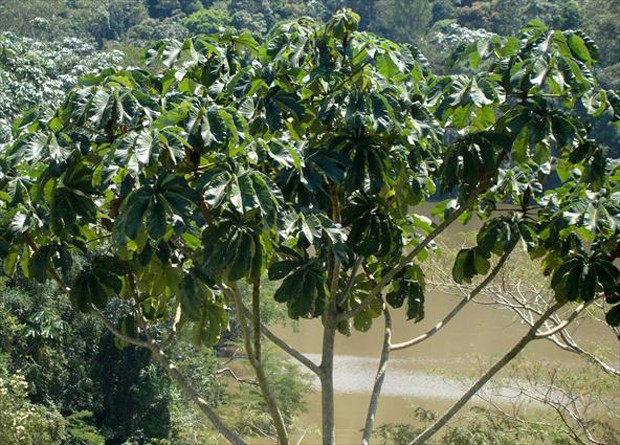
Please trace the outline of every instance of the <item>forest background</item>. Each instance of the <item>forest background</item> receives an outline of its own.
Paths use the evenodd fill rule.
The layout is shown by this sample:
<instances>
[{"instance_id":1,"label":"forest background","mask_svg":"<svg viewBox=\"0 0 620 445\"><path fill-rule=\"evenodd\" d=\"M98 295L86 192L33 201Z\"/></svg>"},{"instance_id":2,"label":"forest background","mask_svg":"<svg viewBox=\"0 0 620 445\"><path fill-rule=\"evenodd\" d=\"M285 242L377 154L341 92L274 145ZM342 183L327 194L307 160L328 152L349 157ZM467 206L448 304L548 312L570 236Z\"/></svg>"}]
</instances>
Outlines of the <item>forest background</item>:
<instances>
[{"instance_id":1,"label":"forest background","mask_svg":"<svg viewBox=\"0 0 620 445\"><path fill-rule=\"evenodd\" d=\"M620 0L585 0L563 1L525 0L462 1L458 0L213 0L3 0L0 7L0 95L0 145L10 142L12 120L25 110L40 103L57 104L84 73L114 65L141 66L144 49L153 41L168 38L182 39L193 34L210 34L228 26L265 36L276 22L306 16L325 22L338 8L351 7L360 14L362 28L400 43L412 43L420 48L438 73L449 69L442 64L452 49L488 33L511 35L532 19L539 19L552 28L585 30L599 45L601 55L595 73L604 88L620 90ZM183 400L166 375L152 363L148 352L119 344L94 321L71 310L69 301L56 295L51 286L31 284L19 278L0 281L0 444L181 444L205 443L211 432ZM241 407L227 414L239 432L269 428L259 396L252 387L231 393L217 376L220 364L217 358L218 347L197 354L186 345L179 345L177 353L182 365L198 380L197 384L216 405ZM294 417L303 409L302 396L309 384L285 363L273 360L270 371L276 381L276 390L287 396L287 416ZM620 158L618 129L602 124L599 131L611 157ZM282 316L275 307L268 317L272 323ZM235 339L234 332L219 345Z\"/></svg>"}]
</instances>

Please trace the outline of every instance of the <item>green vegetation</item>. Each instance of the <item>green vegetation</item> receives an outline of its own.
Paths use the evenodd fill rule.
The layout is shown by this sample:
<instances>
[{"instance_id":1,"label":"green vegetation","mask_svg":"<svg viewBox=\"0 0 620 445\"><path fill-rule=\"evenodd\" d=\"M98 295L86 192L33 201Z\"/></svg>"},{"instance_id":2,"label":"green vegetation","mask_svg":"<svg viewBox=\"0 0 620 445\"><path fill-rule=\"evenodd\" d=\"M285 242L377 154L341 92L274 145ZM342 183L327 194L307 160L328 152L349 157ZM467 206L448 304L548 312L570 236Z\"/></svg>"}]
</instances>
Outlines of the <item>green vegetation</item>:
<instances>
[{"instance_id":1,"label":"green vegetation","mask_svg":"<svg viewBox=\"0 0 620 445\"><path fill-rule=\"evenodd\" d=\"M9 142L11 130L10 125L15 118L25 110L40 105L52 107L59 104L71 87L77 84L78 79L87 73L92 73L118 64L122 59L122 54L118 52L97 52L92 44L75 38L65 38L50 43L6 33L0 36L0 144Z\"/></svg>"},{"instance_id":2,"label":"green vegetation","mask_svg":"<svg viewBox=\"0 0 620 445\"><path fill-rule=\"evenodd\" d=\"M163 371L154 364L146 351L120 344L96 322L73 311L68 300L48 286L31 285L21 280L1 284L0 317L0 336L2 352L0 370L0 436L3 444L84 445L149 443L200 444L213 434L186 404ZM180 342L172 349L179 366L192 380L203 396L213 405L242 404L242 411L225 415L238 430L249 434L270 433L271 427L265 418L263 405L254 385L243 385L239 390L227 391L222 381L216 378L220 363L211 349L197 350L185 342ZM308 390L308 384L292 364L282 361L279 355L269 352L267 366L280 396L287 400L286 418L292 422L304 408L303 396Z\"/></svg>"},{"instance_id":3,"label":"green vegetation","mask_svg":"<svg viewBox=\"0 0 620 445\"><path fill-rule=\"evenodd\" d=\"M608 444L617 443L620 438L620 429L614 421L614 413L606 408L617 405L619 397L616 390L617 378L603 372L592 364L576 369L556 370L542 362L519 361L511 366L510 374L497 384L511 388L515 383L523 385L521 397L503 401L498 410L497 405L481 405L473 407L452 425L448 426L442 437L429 441L428 445L535 445L539 444L568 445L597 441ZM419 407L412 411L414 420L406 424L385 424L378 427L375 433L377 440L386 445L407 445L430 423L436 419L436 414ZM587 416L577 419L573 418L572 403L580 398L585 410L600 410L596 415L587 420ZM543 406L552 404L553 410L545 411ZM558 414L566 417L558 419Z\"/></svg>"},{"instance_id":4,"label":"green vegetation","mask_svg":"<svg viewBox=\"0 0 620 445\"><path fill-rule=\"evenodd\" d=\"M267 337L316 375L322 385L323 443L334 444L333 346L336 333L366 332L380 316L387 323L382 367L396 345L390 344L390 310L403 310L413 322L424 318L426 263L437 250L434 239L449 226L478 216L484 223L473 243L459 251L449 266L456 284L480 283L467 291L471 300L493 280L517 245L523 245L532 259L539 259L555 294L550 306L535 314L528 333L449 410L412 435L407 427L383 428L384 437L419 444L435 434L480 388L532 341L545 337L539 330L563 308L602 304L608 325L620 325L620 247L620 167L616 159L620 100L616 91L618 57L613 2L478 1L234 1L129 0L7 1L0 4L0 25L11 31L0 39L0 257L6 280L0 301L2 361L2 431L8 443L197 443L220 434L236 445L257 434L286 443L308 387L293 364L276 359L262 343ZM325 333L320 365L279 341L266 327L275 300L291 319L314 318ZM225 339L241 342L253 377L234 380L241 386L225 389L218 377L220 361L213 353ZM452 444L473 442L467 435L486 434L495 427L489 417L447 432ZM382 381L380 369L363 434L363 444L369 442ZM410 210L439 196L448 198L435 205L435 222ZM144 60L135 57L138 46L151 45ZM578 26L601 37L598 48ZM529 18L543 18L561 29L555 31ZM331 14L342 5L358 8L362 18L347 9ZM196 415L205 415L214 428L208 430ZM415 43L434 54L427 60ZM124 66L114 48L125 50Z\"/></svg>"}]
</instances>

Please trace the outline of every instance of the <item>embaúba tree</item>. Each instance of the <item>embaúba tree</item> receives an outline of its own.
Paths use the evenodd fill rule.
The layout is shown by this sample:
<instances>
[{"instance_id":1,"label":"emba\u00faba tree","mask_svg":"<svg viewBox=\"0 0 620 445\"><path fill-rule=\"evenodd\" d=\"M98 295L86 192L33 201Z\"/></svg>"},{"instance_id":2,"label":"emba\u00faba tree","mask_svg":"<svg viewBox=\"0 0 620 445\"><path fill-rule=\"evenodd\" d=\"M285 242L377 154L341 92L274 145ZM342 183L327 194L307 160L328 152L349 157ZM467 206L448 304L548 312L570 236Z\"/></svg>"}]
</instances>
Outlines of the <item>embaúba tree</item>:
<instances>
[{"instance_id":1,"label":"emba\u00faba tree","mask_svg":"<svg viewBox=\"0 0 620 445\"><path fill-rule=\"evenodd\" d=\"M492 280L515 247L523 244L533 258L540 258L558 299L553 311L572 301L583 303L605 296L608 304L607 322L617 325L620 320L618 275L620 194L618 162L608 159L589 129L589 120L606 116L618 121L620 101L615 93L598 89L591 70L599 52L589 38L578 31L552 31L533 21L518 38L492 37L460 50L453 61L467 60L470 74L435 76L419 50L355 30L360 17L345 9L323 26L305 18L277 26L261 44L249 35L231 33L158 43L147 54L148 69L110 69L82 81L53 113L28 112L14 124L16 140L0 160L0 255L6 275L20 271L36 281L52 279L66 292L77 310L94 313L117 338L148 350L230 443L243 443L172 363L153 328L159 324L175 332L180 325L189 325L197 342L213 345L227 326L228 308L233 307L244 336L246 351L271 415L279 444L289 444L289 434L262 364L261 345L265 336L318 376L322 386L323 442L335 443L333 364L335 335L368 330L376 317L385 316L386 338L363 438L369 440L389 355L396 346L391 343L390 308L402 308L414 322L424 317L425 274L422 265L435 248L434 240L449 226L476 215L484 221L474 246L460 250L451 272L458 283L485 276L473 293ZM316 364L281 340L260 323L260 304L266 279L277 283L274 299L287 306L290 318L316 318L324 332L321 362ZM436 222L411 210L440 193L451 197L435 205ZM118 299L128 300L130 309L119 322L107 319L104 310ZM429 437L472 396L474 389L414 443ZM504 358L509 361L537 334L543 318ZM245 307L239 291L242 282L251 289L251 307ZM485 375L488 381L503 364L499 363Z\"/></svg>"}]
</instances>

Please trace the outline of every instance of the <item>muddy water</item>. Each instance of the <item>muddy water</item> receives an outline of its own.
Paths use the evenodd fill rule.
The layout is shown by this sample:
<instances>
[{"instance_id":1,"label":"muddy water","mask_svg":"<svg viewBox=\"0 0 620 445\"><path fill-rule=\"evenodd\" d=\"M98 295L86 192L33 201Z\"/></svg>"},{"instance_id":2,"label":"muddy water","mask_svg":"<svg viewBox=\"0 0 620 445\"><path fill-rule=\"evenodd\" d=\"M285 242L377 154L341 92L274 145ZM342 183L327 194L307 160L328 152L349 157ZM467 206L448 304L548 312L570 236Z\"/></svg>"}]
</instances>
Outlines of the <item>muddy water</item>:
<instances>
[{"instance_id":1,"label":"muddy water","mask_svg":"<svg viewBox=\"0 0 620 445\"><path fill-rule=\"evenodd\" d=\"M505 353L528 330L509 311L471 303L461 313L433 337L411 348L392 353L378 411L375 425L387 422L414 424L413 407L419 406L439 413L449 406L467 387L466 379L476 376L476 361L481 360L486 362ZM351 337L337 335L336 348L335 373L337 444L354 444L359 443L367 409L369 396L377 367L383 336L383 320L378 318L368 333L353 332ZM449 312L459 300L458 296L435 292L427 296L425 320L417 324L405 320L404 311L393 311L393 343L404 341L426 332ZM278 334L317 363L320 359L322 329L319 320L303 320L296 329L291 326L276 328ZM543 357L554 366L576 366L579 362L574 355L560 350L549 342L541 340L530 344L522 354L531 357ZM320 386L315 382L309 411L299 422L305 434L302 444L320 444ZM608 340L606 346L618 351L618 342L601 326L587 323L579 326L579 339L587 343L601 340L601 335ZM616 357L616 362L620 366L620 358Z\"/></svg>"}]
</instances>

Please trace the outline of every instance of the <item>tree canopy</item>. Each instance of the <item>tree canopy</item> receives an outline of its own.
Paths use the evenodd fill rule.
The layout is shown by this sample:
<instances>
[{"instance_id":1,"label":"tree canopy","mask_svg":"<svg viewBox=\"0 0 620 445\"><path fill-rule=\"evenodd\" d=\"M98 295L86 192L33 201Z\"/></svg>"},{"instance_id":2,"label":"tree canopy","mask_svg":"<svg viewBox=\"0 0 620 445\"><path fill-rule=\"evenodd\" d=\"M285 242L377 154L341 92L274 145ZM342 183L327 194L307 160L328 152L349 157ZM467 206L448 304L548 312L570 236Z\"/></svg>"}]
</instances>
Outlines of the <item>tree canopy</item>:
<instances>
[{"instance_id":1,"label":"tree canopy","mask_svg":"<svg viewBox=\"0 0 620 445\"><path fill-rule=\"evenodd\" d=\"M305 18L278 25L261 44L248 33L225 32L215 36L156 43L147 54L148 69L109 69L82 79L54 112L30 111L14 123L15 141L0 159L0 255L7 276L20 269L25 276L40 281L51 278L68 294L76 310L95 313L119 338L147 348L181 382L149 328L162 321L193 325L196 341L213 345L227 325L229 306L235 307L246 336L246 346L282 443L286 443L286 429L261 367L259 307L262 280L277 282L274 300L287 306L290 318L320 318L326 334L321 364L305 363L320 376L324 394L333 394L333 338L336 332L365 331L387 308L405 308L408 319L419 320L424 316L425 277L421 265L436 248L432 241L448 226L476 215L484 221L474 246L460 250L451 272L458 283L494 274L519 242L543 265L559 304L606 298L608 324L620 325L620 275L614 262L620 255L620 166L606 155L589 128L601 116L620 121L620 99L615 92L599 88L591 71L600 51L583 32L549 30L541 22L531 21L518 37L491 36L459 49L449 63L470 65L473 74L435 75L419 49L358 31L359 15L342 9L325 26ZM100 313L118 298L132 302L117 326ZM333 443L333 400L324 399L325 416L324 443ZM446 199L435 205L435 221L416 212L415 207L440 194ZM215 414L198 402L212 422L234 443L244 443L222 425ZM246 311L237 285L244 280L252 290L252 307Z\"/></svg>"}]
</instances>

